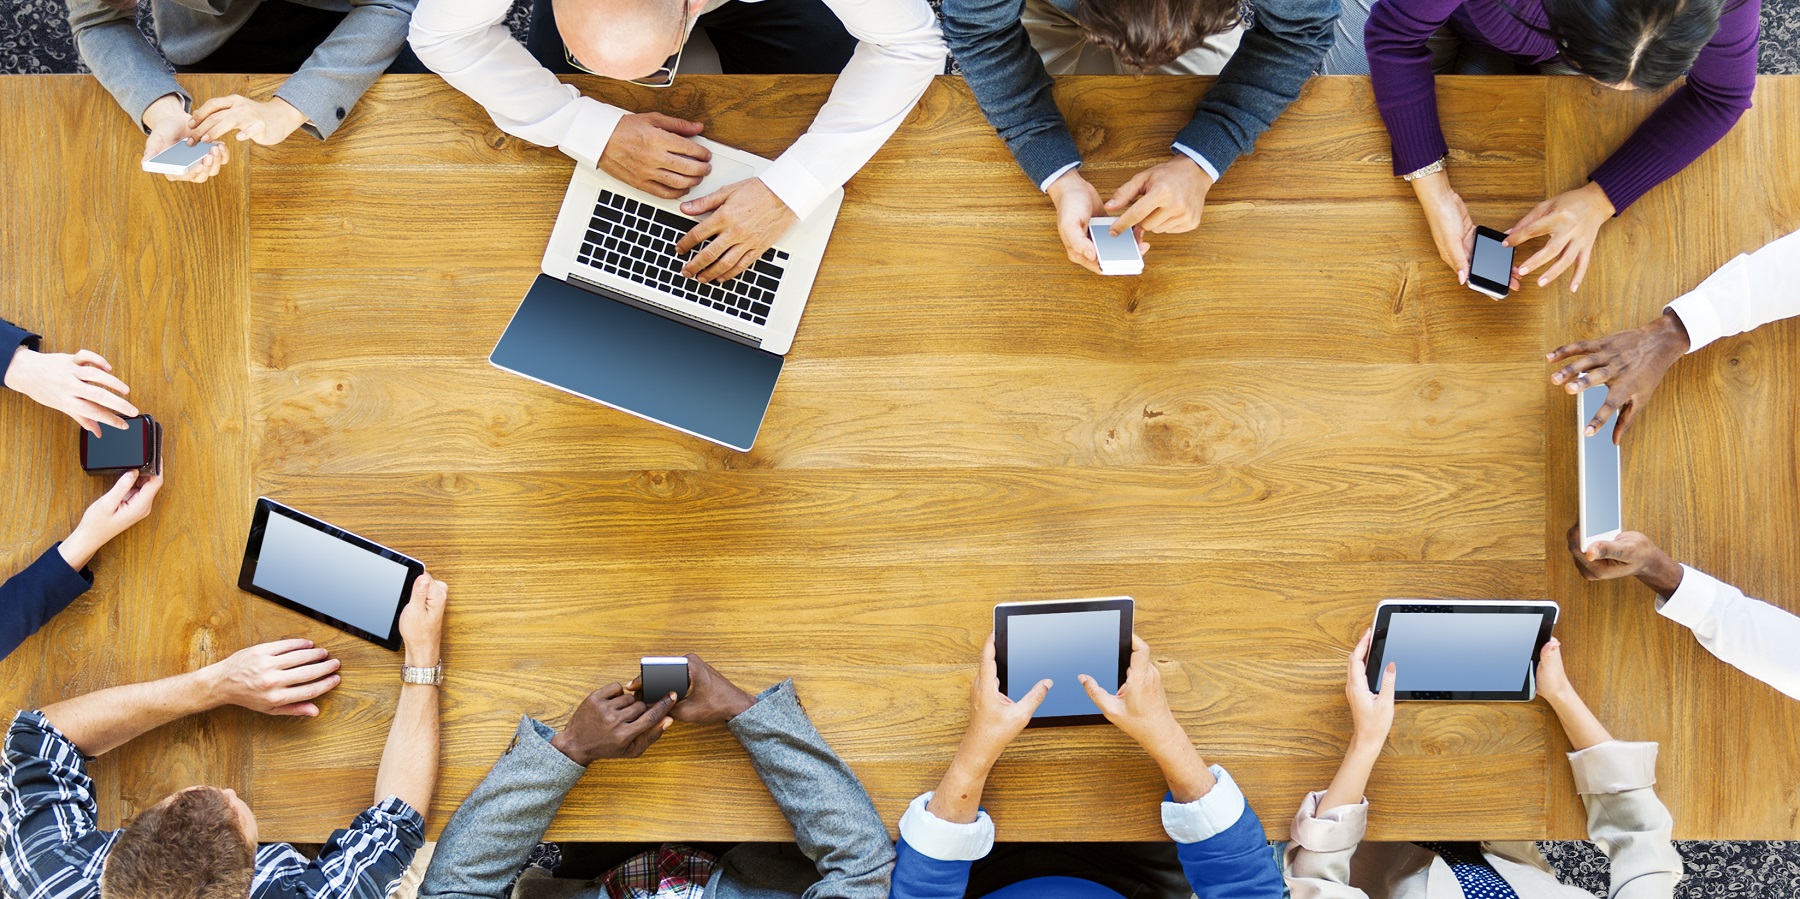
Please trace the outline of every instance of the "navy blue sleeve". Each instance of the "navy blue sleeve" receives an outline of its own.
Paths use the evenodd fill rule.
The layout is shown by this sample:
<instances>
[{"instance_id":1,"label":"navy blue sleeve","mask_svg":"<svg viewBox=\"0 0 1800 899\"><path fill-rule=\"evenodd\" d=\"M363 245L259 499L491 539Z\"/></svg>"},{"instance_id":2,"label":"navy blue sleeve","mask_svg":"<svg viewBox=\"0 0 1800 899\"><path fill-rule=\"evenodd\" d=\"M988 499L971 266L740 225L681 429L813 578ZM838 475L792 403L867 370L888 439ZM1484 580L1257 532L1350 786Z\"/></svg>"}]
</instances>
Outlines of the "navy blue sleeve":
<instances>
[{"instance_id":1,"label":"navy blue sleeve","mask_svg":"<svg viewBox=\"0 0 1800 899\"><path fill-rule=\"evenodd\" d=\"M1262 826L1254 811L1246 804L1244 812L1234 825L1210 838L1196 842L1177 844L1178 856L1195 895L1200 899L1282 899L1284 888L1281 870L1266 840Z\"/></svg>"},{"instance_id":2,"label":"navy blue sleeve","mask_svg":"<svg viewBox=\"0 0 1800 899\"><path fill-rule=\"evenodd\" d=\"M1052 94L1053 83L1022 24L1023 0L944 0L941 11L945 38L987 120L994 126L1034 185L1042 186L1045 180L1069 164L1080 162L1079 151Z\"/></svg>"},{"instance_id":3,"label":"navy blue sleeve","mask_svg":"<svg viewBox=\"0 0 1800 899\"><path fill-rule=\"evenodd\" d=\"M1203 155L1222 175L1240 155L1251 151L1256 141L1295 100L1334 42L1334 25L1340 13L1339 0L1257 0L1253 26L1246 30L1235 52L1200 102L1194 119L1177 135L1175 142Z\"/></svg>"},{"instance_id":4,"label":"navy blue sleeve","mask_svg":"<svg viewBox=\"0 0 1800 899\"><path fill-rule=\"evenodd\" d=\"M44 553L29 567L0 585L0 659L4 658L92 585L91 571L75 572L57 550L60 542Z\"/></svg>"},{"instance_id":5,"label":"navy blue sleeve","mask_svg":"<svg viewBox=\"0 0 1800 899\"><path fill-rule=\"evenodd\" d=\"M5 320L0 320L0 385L4 384L5 376L17 350L21 345L36 351L39 346L39 336L13 325ZM5 653L0 653L1 658Z\"/></svg>"},{"instance_id":6,"label":"navy blue sleeve","mask_svg":"<svg viewBox=\"0 0 1800 899\"><path fill-rule=\"evenodd\" d=\"M967 889L972 862L967 860L956 861L935 859L914 849L902 839L897 846L897 858L890 888L890 899L963 899Z\"/></svg>"}]
</instances>

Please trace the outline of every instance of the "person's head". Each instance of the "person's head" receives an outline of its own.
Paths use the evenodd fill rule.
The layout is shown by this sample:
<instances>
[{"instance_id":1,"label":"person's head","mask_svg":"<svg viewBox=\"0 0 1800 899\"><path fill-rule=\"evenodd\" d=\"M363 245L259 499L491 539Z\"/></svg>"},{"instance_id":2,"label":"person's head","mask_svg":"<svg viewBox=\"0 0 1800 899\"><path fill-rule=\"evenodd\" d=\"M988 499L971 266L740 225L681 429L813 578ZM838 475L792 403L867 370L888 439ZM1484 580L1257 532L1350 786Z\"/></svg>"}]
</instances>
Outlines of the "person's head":
<instances>
[{"instance_id":1,"label":"person's head","mask_svg":"<svg viewBox=\"0 0 1800 899\"><path fill-rule=\"evenodd\" d=\"M679 50L706 0L553 0L556 24L567 51L584 69L618 80L636 80L650 76Z\"/></svg>"},{"instance_id":2,"label":"person's head","mask_svg":"<svg viewBox=\"0 0 1800 899\"><path fill-rule=\"evenodd\" d=\"M1227 31L1239 24L1239 10L1236 0L1077 0L1073 17L1088 40L1111 51L1122 65L1140 73L1166 65L1199 46L1208 38Z\"/></svg>"},{"instance_id":3,"label":"person's head","mask_svg":"<svg viewBox=\"0 0 1800 899\"><path fill-rule=\"evenodd\" d=\"M1725 4L1742 0L1544 0L1549 32L1557 44L1564 63L1606 86L1624 90L1660 90L1684 75L1716 33Z\"/></svg>"},{"instance_id":4,"label":"person's head","mask_svg":"<svg viewBox=\"0 0 1800 899\"><path fill-rule=\"evenodd\" d=\"M179 791L138 815L119 836L103 867L100 887L102 899L244 899L250 894L258 826L251 811L233 791L202 786Z\"/></svg>"}]
</instances>

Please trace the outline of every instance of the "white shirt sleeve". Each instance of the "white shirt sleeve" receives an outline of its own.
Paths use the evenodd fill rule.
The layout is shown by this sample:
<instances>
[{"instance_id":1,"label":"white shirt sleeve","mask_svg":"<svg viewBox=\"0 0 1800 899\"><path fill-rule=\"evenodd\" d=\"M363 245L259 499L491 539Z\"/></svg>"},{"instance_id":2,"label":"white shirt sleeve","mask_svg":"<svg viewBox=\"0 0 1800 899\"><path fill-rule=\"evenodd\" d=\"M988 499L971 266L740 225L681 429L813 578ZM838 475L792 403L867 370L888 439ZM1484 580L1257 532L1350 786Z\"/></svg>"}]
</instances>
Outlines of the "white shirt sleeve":
<instances>
[{"instance_id":1,"label":"white shirt sleeve","mask_svg":"<svg viewBox=\"0 0 1800 899\"><path fill-rule=\"evenodd\" d=\"M987 856L995 841L995 830L991 817L984 811L978 811L977 821L968 823L948 822L936 816L926 808L934 793L926 792L913 800L900 820L899 829L902 840L925 856L944 861L971 861Z\"/></svg>"},{"instance_id":2,"label":"white shirt sleeve","mask_svg":"<svg viewBox=\"0 0 1800 899\"><path fill-rule=\"evenodd\" d=\"M1216 764L1209 767L1216 780L1215 787L1198 799L1188 803L1162 802L1161 815L1166 833L1177 843L1194 843L1209 839L1227 830L1241 820L1247 804L1244 796L1226 770Z\"/></svg>"},{"instance_id":3,"label":"white shirt sleeve","mask_svg":"<svg viewBox=\"0 0 1800 899\"><path fill-rule=\"evenodd\" d=\"M1684 564L1682 582L1671 596L1657 600L1659 613L1691 629L1703 647L1715 656L1789 696L1800 699L1800 616L1746 596L1739 590Z\"/></svg>"},{"instance_id":4,"label":"white shirt sleeve","mask_svg":"<svg viewBox=\"0 0 1800 899\"><path fill-rule=\"evenodd\" d=\"M1739 255L1717 270L1692 291L1669 304L1668 308L1677 314L1690 337L1690 354L1720 338L1745 332L1767 323L1800 315L1800 230L1772 242L1753 253Z\"/></svg>"},{"instance_id":5,"label":"white shirt sleeve","mask_svg":"<svg viewBox=\"0 0 1800 899\"><path fill-rule=\"evenodd\" d=\"M444 80L482 105L502 131L542 146L554 146L585 165L595 166L625 110L582 96L575 87L563 84L516 40L503 22L511 4L508 0L420 0L412 16L409 39L421 61Z\"/></svg>"},{"instance_id":6,"label":"white shirt sleeve","mask_svg":"<svg viewBox=\"0 0 1800 899\"><path fill-rule=\"evenodd\" d=\"M926 0L824 0L859 43L810 128L759 177L801 220L809 216L832 191L844 185L885 143L924 94L933 77L943 73L948 52L936 18Z\"/></svg>"},{"instance_id":7,"label":"white shirt sleeve","mask_svg":"<svg viewBox=\"0 0 1800 899\"><path fill-rule=\"evenodd\" d=\"M1210 161L1198 152L1181 143L1177 142L1172 145L1173 149L1181 153L1196 163L1207 175L1215 183L1220 179L1220 174Z\"/></svg>"}]
</instances>

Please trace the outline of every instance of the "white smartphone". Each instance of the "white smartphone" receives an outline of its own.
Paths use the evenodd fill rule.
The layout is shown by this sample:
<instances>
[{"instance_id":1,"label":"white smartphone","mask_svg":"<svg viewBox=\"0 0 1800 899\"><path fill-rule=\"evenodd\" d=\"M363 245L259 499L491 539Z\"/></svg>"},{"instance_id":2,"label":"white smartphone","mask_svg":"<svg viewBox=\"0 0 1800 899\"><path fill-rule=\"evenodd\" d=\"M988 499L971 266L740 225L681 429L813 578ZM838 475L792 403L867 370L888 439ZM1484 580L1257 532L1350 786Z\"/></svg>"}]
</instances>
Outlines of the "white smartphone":
<instances>
[{"instance_id":1,"label":"white smartphone","mask_svg":"<svg viewBox=\"0 0 1800 899\"><path fill-rule=\"evenodd\" d=\"M1607 385L1597 385L1583 390L1577 408L1580 549L1586 551L1594 542L1614 539L1622 532L1621 464L1619 450L1614 441L1614 430L1617 420L1617 412L1591 437L1585 436L1586 425L1605 402L1608 395Z\"/></svg>"},{"instance_id":2,"label":"white smartphone","mask_svg":"<svg viewBox=\"0 0 1800 899\"><path fill-rule=\"evenodd\" d=\"M181 140L142 164L143 171L169 175L180 175L187 174L204 159L219 142L200 142L190 145Z\"/></svg>"},{"instance_id":3,"label":"white smartphone","mask_svg":"<svg viewBox=\"0 0 1800 899\"><path fill-rule=\"evenodd\" d=\"M1090 218L1089 229L1091 238L1095 244L1100 270L1103 275L1137 275L1142 273L1144 265L1134 232L1130 229L1115 238L1109 232L1116 219L1112 217Z\"/></svg>"}]
</instances>

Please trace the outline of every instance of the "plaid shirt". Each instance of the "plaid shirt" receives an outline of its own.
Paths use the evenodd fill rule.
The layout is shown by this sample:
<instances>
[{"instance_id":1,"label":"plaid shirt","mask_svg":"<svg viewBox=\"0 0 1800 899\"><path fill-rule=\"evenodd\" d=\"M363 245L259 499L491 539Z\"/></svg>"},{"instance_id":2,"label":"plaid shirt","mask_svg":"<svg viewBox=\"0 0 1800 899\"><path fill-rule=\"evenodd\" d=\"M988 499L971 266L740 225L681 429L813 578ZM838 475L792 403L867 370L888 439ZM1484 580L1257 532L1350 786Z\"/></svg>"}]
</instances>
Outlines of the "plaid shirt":
<instances>
[{"instance_id":1,"label":"plaid shirt","mask_svg":"<svg viewBox=\"0 0 1800 899\"><path fill-rule=\"evenodd\" d=\"M601 885L610 899L699 899L717 862L716 857L704 851L680 844L665 844L657 849L638 854L612 869L601 878Z\"/></svg>"},{"instance_id":2,"label":"plaid shirt","mask_svg":"<svg viewBox=\"0 0 1800 899\"><path fill-rule=\"evenodd\" d=\"M102 866L121 832L97 829L97 806L81 752L36 711L17 714L7 734L0 763L0 892L8 899L97 899ZM423 818L395 796L361 813L347 829L334 833L315 861L309 862L288 844L263 845L256 854L251 899L383 899L406 869L423 840Z\"/></svg>"}]
</instances>

